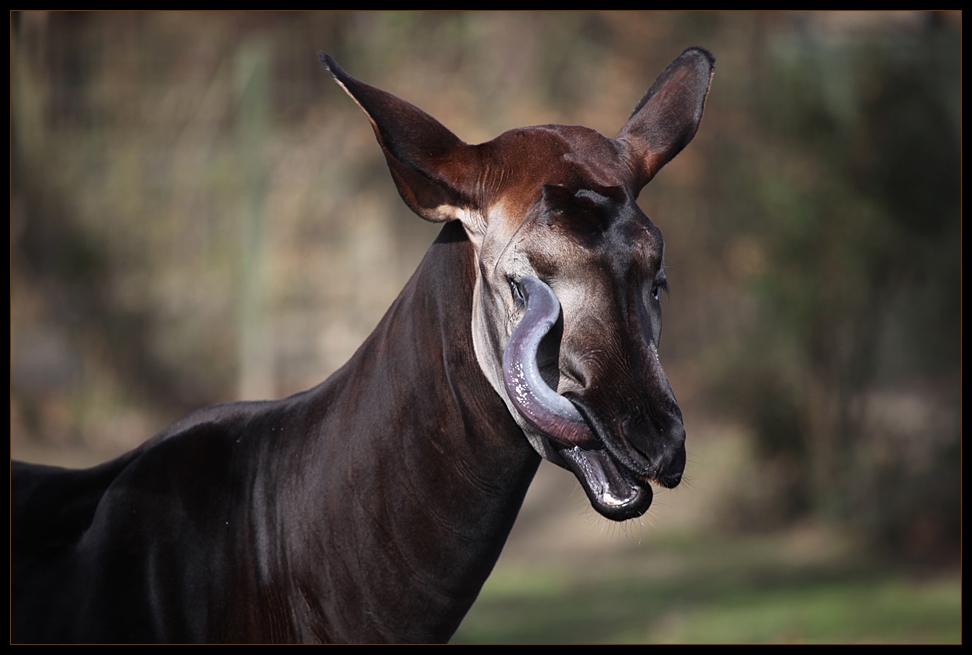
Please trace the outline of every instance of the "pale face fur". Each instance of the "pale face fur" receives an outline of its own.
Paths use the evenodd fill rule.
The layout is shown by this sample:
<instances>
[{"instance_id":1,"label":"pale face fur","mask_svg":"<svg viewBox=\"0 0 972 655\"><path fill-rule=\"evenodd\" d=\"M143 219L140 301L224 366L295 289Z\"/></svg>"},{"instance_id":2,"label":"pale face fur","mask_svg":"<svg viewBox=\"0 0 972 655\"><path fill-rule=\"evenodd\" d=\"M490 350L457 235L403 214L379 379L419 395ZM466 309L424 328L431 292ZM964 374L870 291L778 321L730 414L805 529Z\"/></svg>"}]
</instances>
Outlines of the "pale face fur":
<instances>
[{"instance_id":1,"label":"pale face fur","mask_svg":"<svg viewBox=\"0 0 972 655\"><path fill-rule=\"evenodd\" d=\"M561 303L563 319L559 358L541 363L541 374L554 391L583 394L591 372L604 366L591 366L598 358L617 356L634 342L657 363L657 344L661 320L657 286L664 285L663 244L660 232L638 208L620 176L610 176L611 167L589 167L594 151L617 167L621 158L615 143L586 128L570 127L556 137L561 166L522 171L511 182L524 191L502 194L502 200L489 207L485 215L464 223L477 251L478 261L472 328L477 358L485 375L506 404L535 449L545 458L561 463L553 447L513 407L503 383L502 354L508 338L522 317L524 304L516 296L513 283L527 275L542 279L553 289ZM497 141L513 138L524 140L538 135L540 142L549 143L552 135L544 128L528 128L501 136ZM634 333L618 339L617 309L634 318ZM551 194L543 191L545 185L556 185L560 188ZM582 196L576 201L568 197L577 194ZM578 156L575 148L587 152Z\"/></svg>"}]
</instances>

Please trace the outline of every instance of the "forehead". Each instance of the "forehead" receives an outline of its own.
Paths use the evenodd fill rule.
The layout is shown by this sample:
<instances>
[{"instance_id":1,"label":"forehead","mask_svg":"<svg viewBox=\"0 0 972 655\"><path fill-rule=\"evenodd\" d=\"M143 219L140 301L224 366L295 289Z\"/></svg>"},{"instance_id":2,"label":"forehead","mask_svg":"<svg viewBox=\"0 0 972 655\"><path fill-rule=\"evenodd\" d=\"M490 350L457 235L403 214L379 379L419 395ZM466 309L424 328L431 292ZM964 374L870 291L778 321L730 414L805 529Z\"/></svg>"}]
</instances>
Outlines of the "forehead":
<instances>
[{"instance_id":1,"label":"forehead","mask_svg":"<svg viewBox=\"0 0 972 655\"><path fill-rule=\"evenodd\" d=\"M568 200L568 206L562 210L558 200L543 199L536 208L524 217L512 240L514 247L524 253L534 269L541 273L562 275L570 271L582 271L586 278L595 270L614 277L624 277L632 273L653 275L661 267L664 250L664 242L660 231L628 196L619 199L599 195L595 192L582 190ZM581 206L574 206L577 197Z\"/></svg>"},{"instance_id":2,"label":"forehead","mask_svg":"<svg viewBox=\"0 0 972 655\"><path fill-rule=\"evenodd\" d=\"M621 143L582 126L545 125L512 130L481 146L488 171L481 179L482 188L490 198L487 234L481 253L485 261L497 263L511 256L524 256L538 272L551 274L592 267L616 274L632 270L631 265L640 270L658 270L663 253L662 234L634 202L638 189L633 189L634 173Z\"/></svg>"},{"instance_id":3,"label":"forehead","mask_svg":"<svg viewBox=\"0 0 972 655\"><path fill-rule=\"evenodd\" d=\"M489 181L500 188L505 196L528 196L521 199L526 203L531 195L534 202L543 185L553 184L575 189L628 185L632 177L632 170L619 142L604 136L592 129L580 126L544 125L511 130L482 146L490 157L499 159L492 171L501 171L502 178Z\"/></svg>"}]
</instances>

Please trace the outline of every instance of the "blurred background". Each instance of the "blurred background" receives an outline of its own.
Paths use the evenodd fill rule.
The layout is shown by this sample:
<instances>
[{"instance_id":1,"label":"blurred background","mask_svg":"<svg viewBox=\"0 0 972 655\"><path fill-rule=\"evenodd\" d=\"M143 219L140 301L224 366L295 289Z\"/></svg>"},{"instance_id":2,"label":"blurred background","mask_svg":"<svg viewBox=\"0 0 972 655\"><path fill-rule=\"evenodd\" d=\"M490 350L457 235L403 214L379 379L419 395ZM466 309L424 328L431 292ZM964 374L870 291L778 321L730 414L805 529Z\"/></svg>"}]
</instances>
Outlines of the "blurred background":
<instances>
[{"instance_id":1,"label":"blurred background","mask_svg":"<svg viewBox=\"0 0 972 655\"><path fill-rule=\"evenodd\" d=\"M687 46L701 45L716 54L716 72L701 128L693 143L644 190L639 203L665 234L669 282L661 354L689 430L689 464L681 487L660 493L646 518L619 527L595 516L571 475L544 463L504 555L455 640L565 642L960 642L961 432L961 13L177 13L37 13L11 13L11 452L16 459L86 467L128 450L194 408L227 400L281 397L314 386L341 365L374 327L439 231L410 213L397 195L366 118L317 63L317 50L329 51L349 73L424 108L467 142L483 142L510 128L539 123L584 124L612 137L658 73Z\"/></svg>"}]
</instances>

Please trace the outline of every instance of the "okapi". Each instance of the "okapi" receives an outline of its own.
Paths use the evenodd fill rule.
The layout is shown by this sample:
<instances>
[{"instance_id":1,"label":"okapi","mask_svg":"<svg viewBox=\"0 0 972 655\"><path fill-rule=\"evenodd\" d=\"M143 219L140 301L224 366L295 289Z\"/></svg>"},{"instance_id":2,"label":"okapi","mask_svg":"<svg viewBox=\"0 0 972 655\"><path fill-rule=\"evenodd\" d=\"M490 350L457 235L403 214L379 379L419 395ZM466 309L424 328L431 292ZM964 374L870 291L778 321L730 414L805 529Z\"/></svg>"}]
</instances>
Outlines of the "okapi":
<instances>
[{"instance_id":1,"label":"okapi","mask_svg":"<svg viewBox=\"0 0 972 655\"><path fill-rule=\"evenodd\" d=\"M651 481L671 489L679 483L685 466L685 434L681 412L659 361L660 291L666 287L662 234L635 202L643 186L694 137L701 119L715 61L705 49L687 49L662 72L614 139L580 126L546 125L511 130L481 145L467 145L421 109L349 76L324 52L319 61L368 116L403 201L423 219L445 224L426 257L377 327L346 365L317 387L280 401L230 403L198 410L114 461L80 471L12 462L12 640L16 642L445 642L471 606L500 554L541 457L573 472L596 511L617 522L644 514L652 500Z\"/></svg>"}]
</instances>

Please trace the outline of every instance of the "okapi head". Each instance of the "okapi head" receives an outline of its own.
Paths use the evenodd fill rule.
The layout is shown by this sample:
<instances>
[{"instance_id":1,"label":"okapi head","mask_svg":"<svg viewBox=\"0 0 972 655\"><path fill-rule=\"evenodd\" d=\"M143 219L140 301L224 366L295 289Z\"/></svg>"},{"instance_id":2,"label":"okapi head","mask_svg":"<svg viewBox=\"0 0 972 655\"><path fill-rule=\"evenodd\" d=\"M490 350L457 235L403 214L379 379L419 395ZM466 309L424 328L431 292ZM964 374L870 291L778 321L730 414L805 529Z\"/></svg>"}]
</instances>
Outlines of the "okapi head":
<instances>
[{"instance_id":1,"label":"okapi head","mask_svg":"<svg viewBox=\"0 0 972 655\"><path fill-rule=\"evenodd\" d=\"M614 139L580 126L546 125L511 130L482 145L467 145L428 114L399 98L350 77L324 52L320 62L367 114L402 198L420 217L433 222L461 220L477 257L471 328L478 364L535 450L545 458L574 472L598 513L618 521L642 515L652 502L651 480L671 489L680 483L685 463L685 433L680 410L656 352L661 330L659 291L666 288L663 235L635 202L643 186L694 137L700 123L715 61L705 49L686 50L661 73Z\"/></svg>"}]
</instances>

